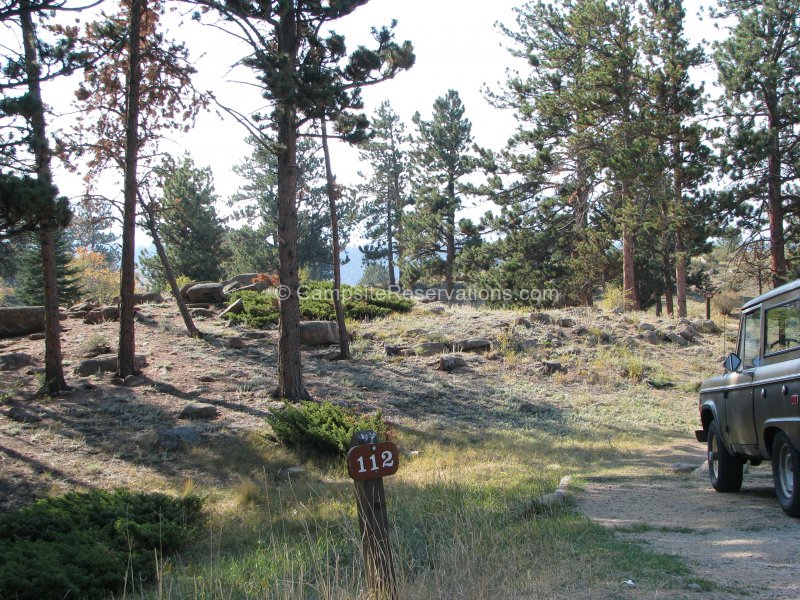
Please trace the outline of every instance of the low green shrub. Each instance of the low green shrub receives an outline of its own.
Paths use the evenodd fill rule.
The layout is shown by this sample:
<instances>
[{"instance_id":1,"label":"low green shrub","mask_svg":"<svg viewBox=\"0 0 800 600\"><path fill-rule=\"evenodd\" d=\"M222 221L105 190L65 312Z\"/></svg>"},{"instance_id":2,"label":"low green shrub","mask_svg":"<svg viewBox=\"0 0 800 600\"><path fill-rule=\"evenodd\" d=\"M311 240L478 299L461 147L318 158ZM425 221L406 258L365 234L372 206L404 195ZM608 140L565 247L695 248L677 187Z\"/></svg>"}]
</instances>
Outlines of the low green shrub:
<instances>
[{"instance_id":1,"label":"low green shrub","mask_svg":"<svg viewBox=\"0 0 800 600\"><path fill-rule=\"evenodd\" d=\"M376 289L344 285L341 292L345 317L354 320L362 320L383 318L395 312L409 312L413 307L413 301L398 294ZM279 317L279 307L277 295L269 292L241 291L231 294L230 300L242 299L245 309L239 314L227 314L226 317L235 322L252 327L259 328L278 323ZM300 311L303 319L332 321L336 318L332 298L334 285L330 282L311 281L303 284L300 302Z\"/></svg>"},{"instance_id":2,"label":"low green shrub","mask_svg":"<svg viewBox=\"0 0 800 600\"><path fill-rule=\"evenodd\" d=\"M162 556L173 554L190 538L200 520L201 500L195 496L176 499L160 494L145 494L122 490L111 492L95 490L86 493L73 493L41 500L29 506L0 516L0 598L31 599L104 598L121 590L126 580L148 581L156 572L156 551Z\"/></svg>"},{"instance_id":3,"label":"low green shrub","mask_svg":"<svg viewBox=\"0 0 800 600\"><path fill-rule=\"evenodd\" d=\"M344 456L347 452L352 435L357 431L368 430L376 431L380 437L385 436L387 428L380 413L368 417L356 415L353 411L330 403L303 402L297 405L288 404L281 410L268 417L267 420L279 440L290 447L313 451L329 456Z\"/></svg>"}]
</instances>

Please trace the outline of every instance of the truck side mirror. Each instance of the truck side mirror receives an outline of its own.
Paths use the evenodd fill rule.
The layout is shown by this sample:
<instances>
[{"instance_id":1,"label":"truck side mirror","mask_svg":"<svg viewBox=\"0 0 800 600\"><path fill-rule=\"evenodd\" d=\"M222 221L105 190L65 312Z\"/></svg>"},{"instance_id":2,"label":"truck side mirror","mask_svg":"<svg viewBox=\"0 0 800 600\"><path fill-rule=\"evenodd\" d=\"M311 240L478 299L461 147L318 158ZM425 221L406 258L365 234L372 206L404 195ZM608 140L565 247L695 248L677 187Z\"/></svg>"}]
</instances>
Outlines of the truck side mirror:
<instances>
[{"instance_id":1,"label":"truck side mirror","mask_svg":"<svg viewBox=\"0 0 800 600\"><path fill-rule=\"evenodd\" d=\"M734 353L730 353L724 362L724 368L726 372L733 372L738 371L741 366L742 362L739 356Z\"/></svg>"}]
</instances>

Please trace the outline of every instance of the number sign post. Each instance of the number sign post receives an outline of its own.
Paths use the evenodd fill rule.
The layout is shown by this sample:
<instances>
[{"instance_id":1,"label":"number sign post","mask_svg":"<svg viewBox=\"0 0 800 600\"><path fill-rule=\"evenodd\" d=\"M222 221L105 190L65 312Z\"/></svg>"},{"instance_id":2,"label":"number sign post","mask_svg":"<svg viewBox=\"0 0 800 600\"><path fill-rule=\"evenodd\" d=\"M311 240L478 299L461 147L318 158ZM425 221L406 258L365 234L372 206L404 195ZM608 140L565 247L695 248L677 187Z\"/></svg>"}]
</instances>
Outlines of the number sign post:
<instances>
[{"instance_id":1,"label":"number sign post","mask_svg":"<svg viewBox=\"0 0 800 600\"><path fill-rule=\"evenodd\" d=\"M354 434L347 457L348 472L354 480L367 583L370 591L370 600L397 600L397 592L391 552L383 477L391 475L397 472L399 464L397 447L391 442L377 442L377 434L371 430Z\"/></svg>"}]
</instances>

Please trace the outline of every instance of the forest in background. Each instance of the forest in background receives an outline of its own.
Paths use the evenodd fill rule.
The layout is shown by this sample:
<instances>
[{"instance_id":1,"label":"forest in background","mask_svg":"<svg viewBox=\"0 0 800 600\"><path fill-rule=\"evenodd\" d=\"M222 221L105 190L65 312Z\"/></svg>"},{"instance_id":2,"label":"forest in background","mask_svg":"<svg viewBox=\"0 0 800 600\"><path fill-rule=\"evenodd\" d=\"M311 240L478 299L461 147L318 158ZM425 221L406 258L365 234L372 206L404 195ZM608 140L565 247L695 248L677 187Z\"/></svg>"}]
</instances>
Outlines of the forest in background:
<instances>
[{"instance_id":1,"label":"forest in background","mask_svg":"<svg viewBox=\"0 0 800 600\"><path fill-rule=\"evenodd\" d=\"M1 113L3 132L0 202L1 264L9 298L46 305L51 324L59 307L83 295L121 302L120 372L133 371L132 300L137 274L134 262L136 222L154 238L159 253L142 257L140 279L155 288L177 290L176 282L218 280L243 272L274 273L289 290L296 290L301 278L339 280L339 253L355 233L364 240L365 285L511 290L510 305L531 303L522 291L556 289L559 305L591 305L600 294L618 295L620 308L685 316L688 291L724 293L773 287L796 277L800 116L798 88L799 2L723 0L709 13L728 35L712 45L692 46L685 33L686 13L681 0L529 2L516 9L516 22L499 25L499 38L527 67L485 93L497 110L512 111L519 126L504 149L483 148L472 137L470 118L457 90L444 90L432 107L420 107L410 123L403 123L388 100L366 115L360 91L414 67L413 41L395 42L392 23L372 31L374 46L350 50L333 25L362 3L287 0L268 5L200 0L179 6L194 6L194 19L225 29L251 49L242 60L271 108L262 114L245 114L192 87L192 49L169 39L160 25L169 3L140 0L103 4L99 19L75 26L76 2L23 0L0 6L0 18L20 47L5 46ZM191 156L165 156L159 141L191 127L198 112L213 107L238 121L253 150L236 171L247 183L226 201L232 221L221 218L211 170L194 164ZM293 333L299 319L295 294L281 304L281 389L288 397L303 396ZM80 72L74 127L51 122L42 83ZM357 146L364 169L358 186L337 184L327 140L336 138ZM85 195L69 200L59 195L50 164L56 160L85 177ZM713 103L692 73L713 64L722 94ZM122 205L100 195L93 183L100 177L116 176L125 192ZM494 206L478 219L463 219L463 209L478 201ZM112 234L114 221L122 223L122 243ZM59 382L54 355L49 380Z\"/></svg>"}]
</instances>

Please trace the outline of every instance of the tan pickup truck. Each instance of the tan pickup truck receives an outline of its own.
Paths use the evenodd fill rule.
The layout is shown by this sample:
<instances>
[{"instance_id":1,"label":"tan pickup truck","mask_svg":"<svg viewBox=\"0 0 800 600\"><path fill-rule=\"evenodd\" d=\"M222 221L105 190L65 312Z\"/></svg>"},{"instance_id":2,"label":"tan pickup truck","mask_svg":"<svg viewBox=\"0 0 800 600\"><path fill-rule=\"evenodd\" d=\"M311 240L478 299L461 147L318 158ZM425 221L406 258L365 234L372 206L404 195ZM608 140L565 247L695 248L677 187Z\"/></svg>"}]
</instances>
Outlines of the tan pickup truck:
<instances>
[{"instance_id":1,"label":"tan pickup truck","mask_svg":"<svg viewBox=\"0 0 800 600\"><path fill-rule=\"evenodd\" d=\"M771 460L776 496L784 511L791 516L800 517L800 490L796 485L800 476L800 355L800 280L782 286L755 298L743 305L736 350L724 360L724 374L707 379L701 386L699 406L702 428L696 431L697 440L707 443L710 481L714 489L720 492L735 492L741 489L744 463L758 464L763 460Z\"/></svg>"}]
</instances>

